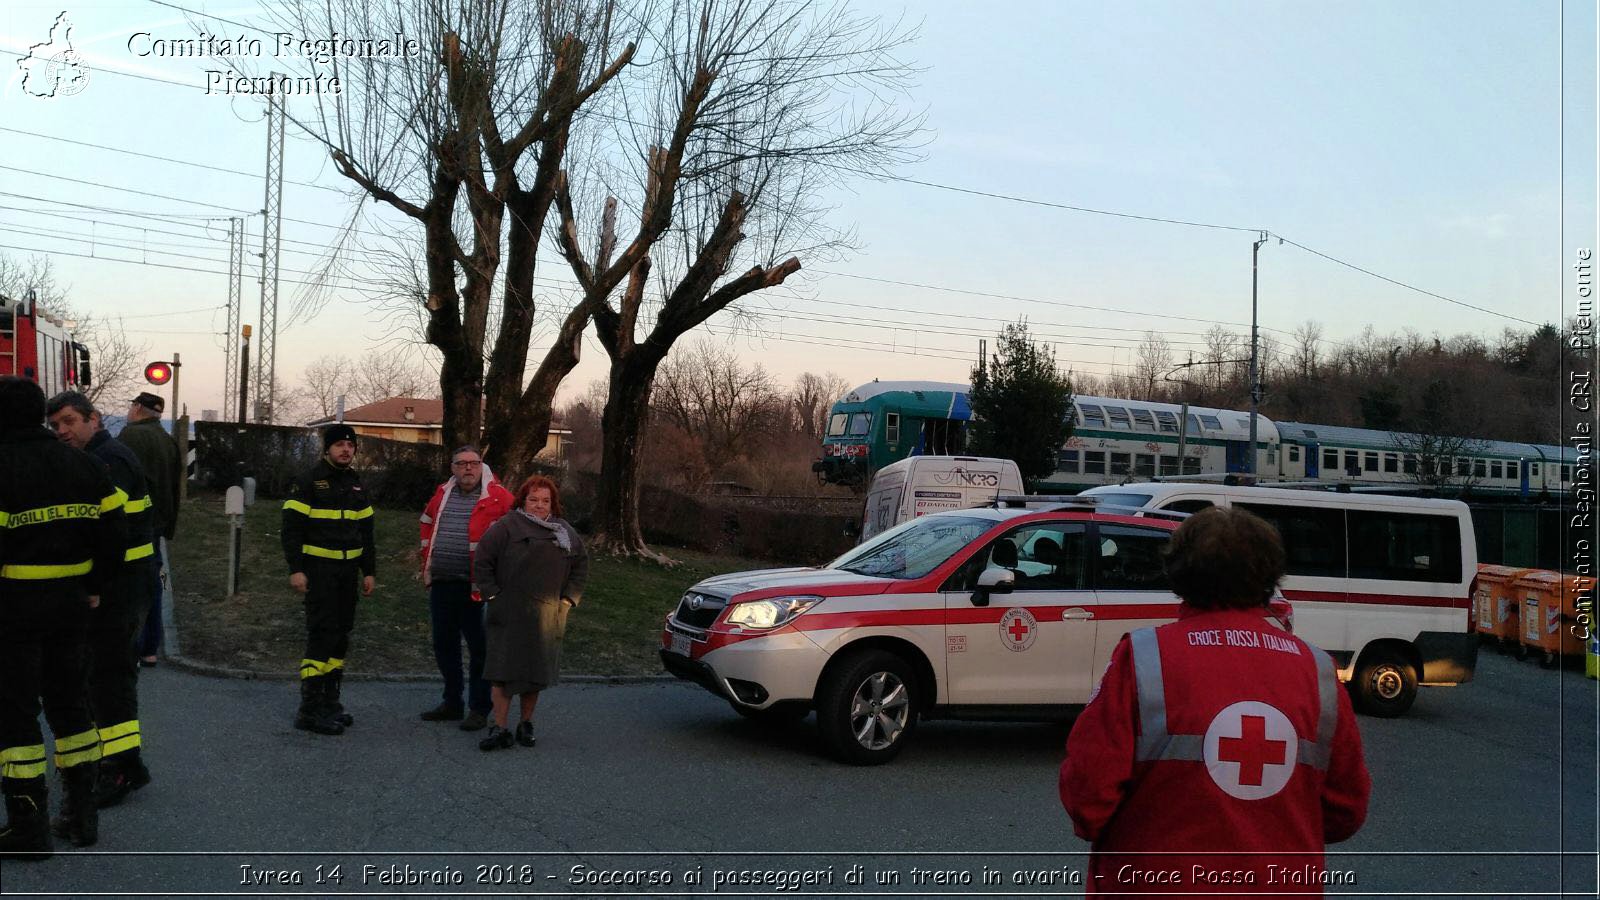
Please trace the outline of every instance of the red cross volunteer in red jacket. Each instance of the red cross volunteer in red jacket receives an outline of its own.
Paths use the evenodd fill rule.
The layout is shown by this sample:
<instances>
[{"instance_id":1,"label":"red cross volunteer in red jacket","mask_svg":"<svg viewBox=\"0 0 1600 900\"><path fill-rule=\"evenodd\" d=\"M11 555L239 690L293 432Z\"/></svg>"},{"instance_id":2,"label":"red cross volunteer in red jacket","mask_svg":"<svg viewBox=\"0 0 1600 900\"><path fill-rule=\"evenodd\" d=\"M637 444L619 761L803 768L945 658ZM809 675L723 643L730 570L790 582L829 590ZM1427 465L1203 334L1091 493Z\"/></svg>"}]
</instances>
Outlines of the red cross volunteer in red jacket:
<instances>
[{"instance_id":1,"label":"red cross volunteer in red jacket","mask_svg":"<svg viewBox=\"0 0 1600 900\"><path fill-rule=\"evenodd\" d=\"M1349 866L1324 867L1324 844L1348 839L1365 821L1370 784L1353 711L1328 655L1272 624L1266 605L1284 571L1284 551L1273 526L1240 509L1210 509L1194 515L1175 531L1165 564L1174 590L1183 600L1176 623L1132 632L1118 645L1099 688L1072 729L1060 773L1059 794L1078 834L1093 844L1087 888L1090 895L1131 892L1320 893L1324 886L1356 883Z\"/></svg>"},{"instance_id":2,"label":"red cross volunteer in red jacket","mask_svg":"<svg viewBox=\"0 0 1600 900\"><path fill-rule=\"evenodd\" d=\"M483 533L512 507L514 497L495 478L476 447L467 444L452 453L452 477L439 486L420 518L422 578L428 589L435 658L445 683L440 705L421 714L425 721L461 721L460 730L475 731L485 727L491 706L490 688L482 676L487 652L483 604L471 580L473 554ZM468 677L463 684L461 643L465 641L468 651ZM463 705L463 687L468 695Z\"/></svg>"}]
</instances>

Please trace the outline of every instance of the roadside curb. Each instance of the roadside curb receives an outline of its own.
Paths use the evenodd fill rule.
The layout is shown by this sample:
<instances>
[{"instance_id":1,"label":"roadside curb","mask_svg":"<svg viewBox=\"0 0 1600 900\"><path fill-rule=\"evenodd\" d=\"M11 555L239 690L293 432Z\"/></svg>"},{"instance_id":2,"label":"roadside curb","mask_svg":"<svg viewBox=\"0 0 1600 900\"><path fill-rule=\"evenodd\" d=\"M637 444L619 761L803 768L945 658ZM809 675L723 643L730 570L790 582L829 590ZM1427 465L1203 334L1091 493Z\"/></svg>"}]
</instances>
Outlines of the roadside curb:
<instances>
[{"instance_id":1,"label":"roadside curb","mask_svg":"<svg viewBox=\"0 0 1600 900\"><path fill-rule=\"evenodd\" d=\"M299 676L292 672L243 669L199 661L180 655L167 655L162 662L173 668L204 676L242 680L283 681L297 681ZM561 675L560 683L607 684L667 683L678 681L673 675L583 675ZM346 673L345 680L353 682L414 683L442 683L442 678L436 674L406 673Z\"/></svg>"}]
</instances>

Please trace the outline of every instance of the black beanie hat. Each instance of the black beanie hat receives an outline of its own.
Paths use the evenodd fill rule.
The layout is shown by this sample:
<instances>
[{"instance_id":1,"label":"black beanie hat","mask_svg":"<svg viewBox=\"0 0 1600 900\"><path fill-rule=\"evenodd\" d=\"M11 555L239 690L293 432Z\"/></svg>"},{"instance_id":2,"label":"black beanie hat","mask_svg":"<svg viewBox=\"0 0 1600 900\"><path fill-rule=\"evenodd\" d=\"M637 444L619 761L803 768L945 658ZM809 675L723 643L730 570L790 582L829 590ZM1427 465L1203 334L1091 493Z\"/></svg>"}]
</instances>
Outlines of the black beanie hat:
<instances>
[{"instance_id":1,"label":"black beanie hat","mask_svg":"<svg viewBox=\"0 0 1600 900\"><path fill-rule=\"evenodd\" d=\"M343 423L336 423L325 428L322 435L324 453L337 442L343 440L348 440L354 443L358 443L356 433L352 427Z\"/></svg>"},{"instance_id":2,"label":"black beanie hat","mask_svg":"<svg viewBox=\"0 0 1600 900\"><path fill-rule=\"evenodd\" d=\"M46 412L46 400L41 387L32 380L10 375L0 377L0 428L36 428L43 425Z\"/></svg>"}]
</instances>

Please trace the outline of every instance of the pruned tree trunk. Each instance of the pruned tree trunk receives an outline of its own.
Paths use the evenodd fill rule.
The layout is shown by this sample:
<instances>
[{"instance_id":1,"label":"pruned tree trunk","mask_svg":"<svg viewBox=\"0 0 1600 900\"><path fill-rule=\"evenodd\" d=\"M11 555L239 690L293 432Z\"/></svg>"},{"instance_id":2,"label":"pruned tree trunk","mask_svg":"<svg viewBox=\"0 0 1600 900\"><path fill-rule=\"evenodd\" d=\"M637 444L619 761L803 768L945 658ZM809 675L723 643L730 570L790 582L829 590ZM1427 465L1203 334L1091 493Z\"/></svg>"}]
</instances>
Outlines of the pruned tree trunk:
<instances>
[{"instance_id":1,"label":"pruned tree trunk","mask_svg":"<svg viewBox=\"0 0 1600 900\"><path fill-rule=\"evenodd\" d=\"M648 422L651 385L663 354L635 352L627 358L613 362L607 403L602 417L603 435L599 495L595 523L595 534L590 543L590 551L617 556L637 556L665 565L675 565L676 561L649 548L642 534L639 511L641 492L640 472L643 459L643 441Z\"/></svg>"}]
</instances>

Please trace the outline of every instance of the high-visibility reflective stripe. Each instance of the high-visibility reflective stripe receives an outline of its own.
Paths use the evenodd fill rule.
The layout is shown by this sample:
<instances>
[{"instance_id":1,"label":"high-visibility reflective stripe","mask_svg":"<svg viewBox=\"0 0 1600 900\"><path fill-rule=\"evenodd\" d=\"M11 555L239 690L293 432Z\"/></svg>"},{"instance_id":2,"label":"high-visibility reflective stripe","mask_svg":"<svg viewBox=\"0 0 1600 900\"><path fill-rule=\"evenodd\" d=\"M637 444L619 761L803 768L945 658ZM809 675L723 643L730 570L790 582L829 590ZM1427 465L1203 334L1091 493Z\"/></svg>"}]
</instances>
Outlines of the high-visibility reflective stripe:
<instances>
[{"instance_id":1,"label":"high-visibility reflective stripe","mask_svg":"<svg viewBox=\"0 0 1600 900\"><path fill-rule=\"evenodd\" d=\"M369 518L374 515L374 511L371 505L358 510L348 510L344 511L344 518L357 520Z\"/></svg>"},{"instance_id":2,"label":"high-visibility reflective stripe","mask_svg":"<svg viewBox=\"0 0 1600 900\"><path fill-rule=\"evenodd\" d=\"M129 514L134 514L146 511L153 505L150 497L147 493L143 498L136 500L129 499L124 505L125 512Z\"/></svg>"},{"instance_id":3,"label":"high-visibility reflective stripe","mask_svg":"<svg viewBox=\"0 0 1600 900\"><path fill-rule=\"evenodd\" d=\"M424 513L420 517L420 522L423 524L431 524L435 521L432 517Z\"/></svg>"},{"instance_id":4,"label":"high-visibility reflective stripe","mask_svg":"<svg viewBox=\"0 0 1600 900\"><path fill-rule=\"evenodd\" d=\"M361 547L351 550L338 550L319 547L312 545L302 545L302 553L311 556L335 560L352 560L360 557L364 551Z\"/></svg>"},{"instance_id":5,"label":"high-visibility reflective stripe","mask_svg":"<svg viewBox=\"0 0 1600 900\"><path fill-rule=\"evenodd\" d=\"M44 776L46 769L46 750L43 744L0 749L0 775L6 778L31 778Z\"/></svg>"},{"instance_id":6,"label":"high-visibility reflective stripe","mask_svg":"<svg viewBox=\"0 0 1600 900\"><path fill-rule=\"evenodd\" d=\"M1136 679L1141 732L1136 750L1136 761L1176 760L1204 761L1204 734L1169 734L1159 644L1154 628L1144 628L1129 633ZM1297 762L1325 771L1329 763L1338 713L1337 698L1338 682L1333 659L1318 648L1311 647L1317 670L1319 708L1316 740L1299 739Z\"/></svg>"},{"instance_id":7,"label":"high-visibility reflective stripe","mask_svg":"<svg viewBox=\"0 0 1600 900\"><path fill-rule=\"evenodd\" d=\"M140 725L137 719L98 729L102 747L102 758L136 748L141 745Z\"/></svg>"},{"instance_id":8,"label":"high-visibility reflective stripe","mask_svg":"<svg viewBox=\"0 0 1600 900\"><path fill-rule=\"evenodd\" d=\"M329 674L337 667L342 667L342 660L338 661L340 666L335 666L333 660L324 661L309 659L302 659L300 674L302 679L321 676Z\"/></svg>"},{"instance_id":9,"label":"high-visibility reflective stripe","mask_svg":"<svg viewBox=\"0 0 1600 900\"><path fill-rule=\"evenodd\" d=\"M128 495L121 489L117 487L112 494L102 500L100 504L100 513L104 514L115 510L124 507L128 500Z\"/></svg>"},{"instance_id":10,"label":"high-visibility reflective stripe","mask_svg":"<svg viewBox=\"0 0 1600 900\"><path fill-rule=\"evenodd\" d=\"M312 511L311 507L307 504L301 501L291 499L285 501L282 508L285 510L298 512L305 515L310 515Z\"/></svg>"},{"instance_id":11,"label":"high-visibility reflective stripe","mask_svg":"<svg viewBox=\"0 0 1600 900\"><path fill-rule=\"evenodd\" d=\"M312 519L323 520L357 520L371 517L374 513L370 506L359 510L336 509L330 508L316 508L299 501L285 501L284 508L299 512Z\"/></svg>"},{"instance_id":12,"label":"high-visibility reflective stripe","mask_svg":"<svg viewBox=\"0 0 1600 900\"><path fill-rule=\"evenodd\" d=\"M477 545L478 547L478 542L472 541L474 542L469 542L469 552L475 552Z\"/></svg>"},{"instance_id":13,"label":"high-visibility reflective stripe","mask_svg":"<svg viewBox=\"0 0 1600 900\"><path fill-rule=\"evenodd\" d=\"M76 503L55 505L14 513L0 513L0 523L9 528L16 528L38 524L44 524L73 519L99 519L102 509L94 503Z\"/></svg>"},{"instance_id":14,"label":"high-visibility reflective stripe","mask_svg":"<svg viewBox=\"0 0 1600 900\"><path fill-rule=\"evenodd\" d=\"M1189 759L1203 759L1203 755L1188 756L1189 747L1173 747L1167 728L1167 719L1161 661L1157 637L1153 628L1142 628L1129 633L1134 664L1141 728L1141 732L1136 749L1136 760L1143 761L1178 758ZM1169 751L1175 753L1181 750L1184 756L1168 756Z\"/></svg>"},{"instance_id":15,"label":"high-visibility reflective stripe","mask_svg":"<svg viewBox=\"0 0 1600 900\"><path fill-rule=\"evenodd\" d=\"M61 565L25 565L17 564L0 567L0 577L18 580L45 580L72 577L88 574L93 569L93 560L80 563Z\"/></svg>"},{"instance_id":16,"label":"high-visibility reflective stripe","mask_svg":"<svg viewBox=\"0 0 1600 900\"><path fill-rule=\"evenodd\" d=\"M131 548L125 551L124 561L133 561L148 557L153 556L155 552L153 543L147 543L140 546Z\"/></svg>"},{"instance_id":17,"label":"high-visibility reflective stripe","mask_svg":"<svg viewBox=\"0 0 1600 900\"><path fill-rule=\"evenodd\" d=\"M58 738L55 742L55 764L59 770L102 759L102 748L97 730L92 729L63 738Z\"/></svg>"},{"instance_id":18,"label":"high-visibility reflective stripe","mask_svg":"<svg viewBox=\"0 0 1600 900\"><path fill-rule=\"evenodd\" d=\"M427 540L422 540L420 543L420 547L423 549L428 549L430 542Z\"/></svg>"},{"instance_id":19,"label":"high-visibility reflective stripe","mask_svg":"<svg viewBox=\"0 0 1600 900\"><path fill-rule=\"evenodd\" d=\"M344 666L344 660L341 658L330 658L327 662L327 671L330 673L337 669L342 669Z\"/></svg>"}]
</instances>

